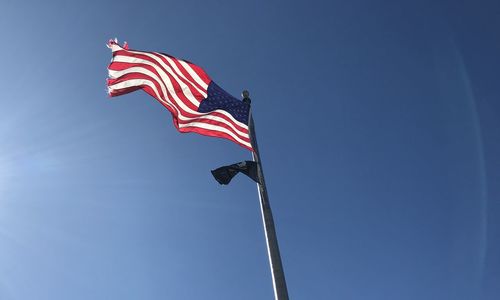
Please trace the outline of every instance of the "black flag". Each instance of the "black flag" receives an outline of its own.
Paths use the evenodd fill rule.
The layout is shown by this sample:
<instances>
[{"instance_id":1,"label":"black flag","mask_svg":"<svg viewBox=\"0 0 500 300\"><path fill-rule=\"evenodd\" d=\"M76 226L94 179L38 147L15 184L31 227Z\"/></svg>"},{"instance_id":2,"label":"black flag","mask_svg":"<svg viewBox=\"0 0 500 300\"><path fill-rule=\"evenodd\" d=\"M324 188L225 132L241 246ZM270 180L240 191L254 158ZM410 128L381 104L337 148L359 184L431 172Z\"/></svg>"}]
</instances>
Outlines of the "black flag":
<instances>
[{"instance_id":1,"label":"black flag","mask_svg":"<svg viewBox=\"0 0 500 300\"><path fill-rule=\"evenodd\" d=\"M221 167L211 171L211 172L214 177L220 184L225 185L229 184L233 177L240 172L244 173L246 175L253 180L258 183L259 182L257 172L258 167L256 162L252 161L243 161L238 163L226 166Z\"/></svg>"}]
</instances>

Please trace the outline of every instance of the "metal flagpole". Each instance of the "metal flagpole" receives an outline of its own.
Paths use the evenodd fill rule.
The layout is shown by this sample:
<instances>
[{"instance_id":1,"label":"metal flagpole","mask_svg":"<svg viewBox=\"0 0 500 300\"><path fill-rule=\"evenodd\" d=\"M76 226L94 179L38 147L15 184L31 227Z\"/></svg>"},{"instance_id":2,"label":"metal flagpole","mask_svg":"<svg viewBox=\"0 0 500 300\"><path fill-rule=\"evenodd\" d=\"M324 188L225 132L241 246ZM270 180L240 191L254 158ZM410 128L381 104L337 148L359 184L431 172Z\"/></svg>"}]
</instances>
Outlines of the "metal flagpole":
<instances>
[{"instance_id":1,"label":"metal flagpole","mask_svg":"<svg viewBox=\"0 0 500 300\"><path fill-rule=\"evenodd\" d=\"M264 228L269 259L272 275L274 292L276 300L288 300L289 298L281 259L275 227L266 187L261 161L258 149L257 140L255 132L255 128L252 114L250 108L249 119L249 127L250 139L253 150L252 154L253 160L257 163L258 169L258 175L259 183L257 183ZM249 97L249 92L245 90L242 94L244 102L250 105L251 101Z\"/></svg>"}]
</instances>

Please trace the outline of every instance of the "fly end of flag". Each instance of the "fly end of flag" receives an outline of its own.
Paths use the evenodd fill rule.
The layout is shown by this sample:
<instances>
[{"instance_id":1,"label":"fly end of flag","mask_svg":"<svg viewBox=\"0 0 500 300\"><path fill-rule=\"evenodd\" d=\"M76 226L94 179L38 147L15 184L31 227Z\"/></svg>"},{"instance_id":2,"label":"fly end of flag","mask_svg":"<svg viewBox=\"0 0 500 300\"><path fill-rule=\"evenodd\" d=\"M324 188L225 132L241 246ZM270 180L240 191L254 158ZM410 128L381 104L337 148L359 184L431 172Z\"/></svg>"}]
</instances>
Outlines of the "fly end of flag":
<instances>
[{"instance_id":1,"label":"fly end of flag","mask_svg":"<svg viewBox=\"0 0 500 300\"><path fill-rule=\"evenodd\" d=\"M107 47L113 51L115 51L118 49L122 49L127 50L129 49L128 44L126 41L123 44L123 46L120 46L120 45L117 38L113 38L115 39L110 39L107 44Z\"/></svg>"},{"instance_id":2,"label":"fly end of flag","mask_svg":"<svg viewBox=\"0 0 500 300\"><path fill-rule=\"evenodd\" d=\"M116 38L114 39L109 39L107 44L106 45L107 47L111 49L113 45L116 45L117 44L116 39Z\"/></svg>"},{"instance_id":3,"label":"fly end of flag","mask_svg":"<svg viewBox=\"0 0 500 300\"><path fill-rule=\"evenodd\" d=\"M111 92L111 88L109 87L111 84L111 80L109 77L106 81L106 92L109 98L113 97L112 96Z\"/></svg>"}]
</instances>

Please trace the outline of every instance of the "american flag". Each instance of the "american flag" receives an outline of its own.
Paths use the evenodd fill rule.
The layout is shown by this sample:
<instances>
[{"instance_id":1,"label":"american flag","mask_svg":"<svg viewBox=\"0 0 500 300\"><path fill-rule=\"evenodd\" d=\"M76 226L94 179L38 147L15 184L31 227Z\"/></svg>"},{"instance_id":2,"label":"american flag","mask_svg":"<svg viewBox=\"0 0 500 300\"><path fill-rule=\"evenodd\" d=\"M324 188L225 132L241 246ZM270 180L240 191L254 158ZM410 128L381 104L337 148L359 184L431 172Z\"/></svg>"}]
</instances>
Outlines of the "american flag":
<instances>
[{"instance_id":1,"label":"american flag","mask_svg":"<svg viewBox=\"0 0 500 300\"><path fill-rule=\"evenodd\" d=\"M249 104L243 102L230 95L216 84L200 67L185 60L179 59L163 53L138 51L129 49L127 44L120 46L116 40L108 41L108 46L112 51L112 61L108 67L109 77L107 85L109 95L113 97L141 89L156 99L171 112L175 127L181 132L194 132L204 135L228 139L252 151L248 130Z\"/></svg>"}]
</instances>

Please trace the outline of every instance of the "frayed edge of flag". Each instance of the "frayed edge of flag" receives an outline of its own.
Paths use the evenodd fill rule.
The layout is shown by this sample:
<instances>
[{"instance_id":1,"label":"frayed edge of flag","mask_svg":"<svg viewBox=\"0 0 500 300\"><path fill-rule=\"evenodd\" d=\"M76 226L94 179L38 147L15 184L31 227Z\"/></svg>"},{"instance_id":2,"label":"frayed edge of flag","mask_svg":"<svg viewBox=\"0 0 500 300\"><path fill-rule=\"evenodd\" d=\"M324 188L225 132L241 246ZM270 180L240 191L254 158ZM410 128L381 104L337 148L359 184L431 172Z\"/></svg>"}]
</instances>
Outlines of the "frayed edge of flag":
<instances>
[{"instance_id":1,"label":"frayed edge of flag","mask_svg":"<svg viewBox=\"0 0 500 300\"><path fill-rule=\"evenodd\" d=\"M125 40L122 47L120 45L117 38L113 38L115 39L110 39L106 45L108 48L113 49L113 46L117 46L125 50L128 50L129 48L128 44Z\"/></svg>"},{"instance_id":2,"label":"frayed edge of flag","mask_svg":"<svg viewBox=\"0 0 500 300\"><path fill-rule=\"evenodd\" d=\"M108 96L108 98L112 98L113 97L112 92L112 88L110 86L111 80L112 79L108 78L106 80L106 85L105 89L106 93Z\"/></svg>"},{"instance_id":3,"label":"frayed edge of flag","mask_svg":"<svg viewBox=\"0 0 500 300\"><path fill-rule=\"evenodd\" d=\"M107 47L111 49L113 45L118 45L118 41L116 37L115 39L112 39L108 40L107 44L106 45Z\"/></svg>"},{"instance_id":4,"label":"frayed edge of flag","mask_svg":"<svg viewBox=\"0 0 500 300\"><path fill-rule=\"evenodd\" d=\"M117 38L113 38L115 39L110 39L106 45L113 52L121 50L128 50L129 48L128 44L125 40L122 47L119 43ZM109 66L108 69L108 77L106 80L106 87L107 91L106 91L109 98L111 98L115 96L113 93L114 91L110 86L115 78L109 74ZM113 58L112 57L111 62L112 63L113 62Z\"/></svg>"}]
</instances>

